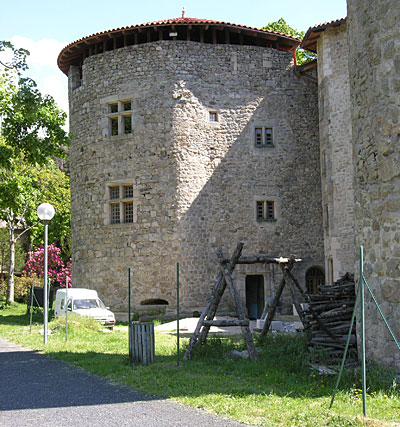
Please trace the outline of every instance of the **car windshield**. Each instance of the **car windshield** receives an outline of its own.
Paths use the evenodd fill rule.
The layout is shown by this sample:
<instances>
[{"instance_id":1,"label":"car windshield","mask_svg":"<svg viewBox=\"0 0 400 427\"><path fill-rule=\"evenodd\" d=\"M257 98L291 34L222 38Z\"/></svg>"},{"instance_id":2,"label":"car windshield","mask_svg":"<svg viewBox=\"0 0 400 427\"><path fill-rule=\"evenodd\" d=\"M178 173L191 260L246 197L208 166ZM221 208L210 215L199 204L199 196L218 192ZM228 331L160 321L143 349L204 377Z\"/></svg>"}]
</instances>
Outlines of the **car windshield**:
<instances>
[{"instance_id":1,"label":"car windshield","mask_svg":"<svg viewBox=\"0 0 400 427\"><path fill-rule=\"evenodd\" d=\"M101 308L106 308L100 299L77 299L73 301L73 309L82 309Z\"/></svg>"}]
</instances>

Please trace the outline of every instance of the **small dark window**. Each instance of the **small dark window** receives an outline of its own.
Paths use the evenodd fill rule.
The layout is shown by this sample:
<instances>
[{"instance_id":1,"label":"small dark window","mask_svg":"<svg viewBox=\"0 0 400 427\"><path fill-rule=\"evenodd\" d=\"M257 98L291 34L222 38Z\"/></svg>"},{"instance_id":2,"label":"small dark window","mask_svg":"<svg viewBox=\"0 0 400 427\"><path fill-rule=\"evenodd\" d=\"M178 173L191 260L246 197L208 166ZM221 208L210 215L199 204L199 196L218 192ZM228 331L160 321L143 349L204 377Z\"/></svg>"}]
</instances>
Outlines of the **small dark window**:
<instances>
[{"instance_id":1,"label":"small dark window","mask_svg":"<svg viewBox=\"0 0 400 427\"><path fill-rule=\"evenodd\" d=\"M117 113L118 111L118 105L116 102L115 104L111 104L109 105L110 109L110 113Z\"/></svg>"},{"instance_id":2,"label":"small dark window","mask_svg":"<svg viewBox=\"0 0 400 427\"><path fill-rule=\"evenodd\" d=\"M125 202L124 204L123 202L124 210L124 223L133 223L133 202Z\"/></svg>"},{"instance_id":3,"label":"small dark window","mask_svg":"<svg viewBox=\"0 0 400 427\"><path fill-rule=\"evenodd\" d=\"M274 201L266 200L256 201L256 219L259 220L275 220L275 203Z\"/></svg>"},{"instance_id":4,"label":"small dark window","mask_svg":"<svg viewBox=\"0 0 400 427\"><path fill-rule=\"evenodd\" d=\"M132 198L133 196L133 187L132 185L128 185L123 187L124 194L124 198Z\"/></svg>"},{"instance_id":5,"label":"small dark window","mask_svg":"<svg viewBox=\"0 0 400 427\"><path fill-rule=\"evenodd\" d=\"M209 120L212 122L216 122L218 121L218 117L217 112L209 112Z\"/></svg>"},{"instance_id":6,"label":"small dark window","mask_svg":"<svg viewBox=\"0 0 400 427\"><path fill-rule=\"evenodd\" d=\"M272 128L265 128L265 145L268 146L272 146L273 144L273 139Z\"/></svg>"},{"instance_id":7,"label":"small dark window","mask_svg":"<svg viewBox=\"0 0 400 427\"><path fill-rule=\"evenodd\" d=\"M118 118L110 118L111 135L113 136L118 135Z\"/></svg>"},{"instance_id":8,"label":"small dark window","mask_svg":"<svg viewBox=\"0 0 400 427\"><path fill-rule=\"evenodd\" d=\"M262 128L256 128L255 131L255 145L257 146L261 146L263 145L262 136Z\"/></svg>"},{"instance_id":9,"label":"small dark window","mask_svg":"<svg viewBox=\"0 0 400 427\"><path fill-rule=\"evenodd\" d=\"M311 267L306 273L306 281L307 291L308 293L312 293L314 294L319 292L320 288L320 287L325 285L325 276L323 270L318 267Z\"/></svg>"},{"instance_id":10,"label":"small dark window","mask_svg":"<svg viewBox=\"0 0 400 427\"><path fill-rule=\"evenodd\" d=\"M120 223L120 207L119 203L114 203L110 205L111 209L111 224L116 224Z\"/></svg>"},{"instance_id":11,"label":"small dark window","mask_svg":"<svg viewBox=\"0 0 400 427\"><path fill-rule=\"evenodd\" d=\"M109 187L110 193L110 199L112 200L119 199L119 186L112 186L114 187Z\"/></svg>"},{"instance_id":12,"label":"small dark window","mask_svg":"<svg viewBox=\"0 0 400 427\"><path fill-rule=\"evenodd\" d=\"M123 110L126 111L130 111L131 109L131 101L127 101L123 103Z\"/></svg>"},{"instance_id":13,"label":"small dark window","mask_svg":"<svg viewBox=\"0 0 400 427\"><path fill-rule=\"evenodd\" d=\"M273 128L267 127L256 127L254 130L254 142L256 147L271 147L274 145L273 136Z\"/></svg>"},{"instance_id":14,"label":"small dark window","mask_svg":"<svg viewBox=\"0 0 400 427\"><path fill-rule=\"evenodd\" d=\"M131 133L132 131L132 117L130 116L125 116L123 117L124 125L124 133L127 134Z\"/></svg>"},{"instance_id":15,"label":"small dark window","mask_svg":"<svg viewBox=\"0 0 400 427\"><path fill-rule=\"evenodd\" d=\"M257 201L256 204L257 215L257 219L264 219L264 202L262 201Z\"/></svg>"}]
</instances>

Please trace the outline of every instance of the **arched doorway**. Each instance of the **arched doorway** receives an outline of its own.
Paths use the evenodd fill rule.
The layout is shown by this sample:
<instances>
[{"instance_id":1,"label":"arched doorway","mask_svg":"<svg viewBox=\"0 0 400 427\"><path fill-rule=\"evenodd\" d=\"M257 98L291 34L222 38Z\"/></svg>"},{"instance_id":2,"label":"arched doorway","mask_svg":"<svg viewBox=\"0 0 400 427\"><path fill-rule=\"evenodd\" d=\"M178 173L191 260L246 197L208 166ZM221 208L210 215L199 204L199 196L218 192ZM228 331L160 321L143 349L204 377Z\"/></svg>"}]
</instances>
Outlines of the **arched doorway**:
<instances>
[{"instance_id":1,"label":"arched doorway","mask_svg":"<svg viewBox=\"0 0 400 427\"><path fill-rule=\"evenodd\" d=\"M309 269L308 269L306 273L306 282L307 292L313 294L318 293L320 286L324 286L325 284L325 277L324 273L322 269L318 267L313 267Z\"/></svg>"}]
</instances>

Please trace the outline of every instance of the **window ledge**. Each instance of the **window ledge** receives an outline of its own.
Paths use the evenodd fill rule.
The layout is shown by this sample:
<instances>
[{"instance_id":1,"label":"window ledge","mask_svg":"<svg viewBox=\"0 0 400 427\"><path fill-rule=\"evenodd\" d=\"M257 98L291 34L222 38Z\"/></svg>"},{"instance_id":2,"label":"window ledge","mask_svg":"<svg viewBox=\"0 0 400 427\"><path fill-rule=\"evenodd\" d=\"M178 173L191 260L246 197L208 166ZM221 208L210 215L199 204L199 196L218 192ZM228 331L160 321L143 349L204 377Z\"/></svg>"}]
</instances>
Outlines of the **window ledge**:
<instances>
[{"instance_id":1,"label":"window ledge","mask_svg":"<svg viewBox=\"0 0 400 427\"><path fill-rule=\"evenodd\" d=\"M259 222L276 222L277 220L276 218L270 219L266 219L256 218L256 221Z\"/></svg>"}]
</instances>

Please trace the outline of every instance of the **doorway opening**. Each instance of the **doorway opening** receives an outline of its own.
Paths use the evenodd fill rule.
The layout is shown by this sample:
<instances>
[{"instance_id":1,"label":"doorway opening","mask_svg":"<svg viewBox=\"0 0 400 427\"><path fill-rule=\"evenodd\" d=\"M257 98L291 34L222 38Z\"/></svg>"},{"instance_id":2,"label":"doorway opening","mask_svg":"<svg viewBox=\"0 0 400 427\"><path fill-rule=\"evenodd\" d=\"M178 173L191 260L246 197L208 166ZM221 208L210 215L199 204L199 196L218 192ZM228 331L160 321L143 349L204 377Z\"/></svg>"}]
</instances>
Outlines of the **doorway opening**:
<instances>
[{"instance_id":1,"label":"doorway opening","mask_svg":"<svg viewBox=\"0 0 400 427\"><path fill-rule=\"evenodd\" d=\"M246 305L249 319L256 319L261 317L264 307L265 302L264 295L264 279L263 275L246 275Z\"/></svg>"}]
</instances>

